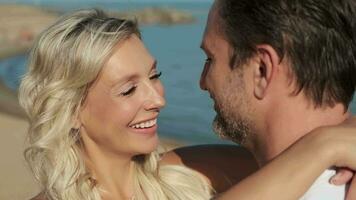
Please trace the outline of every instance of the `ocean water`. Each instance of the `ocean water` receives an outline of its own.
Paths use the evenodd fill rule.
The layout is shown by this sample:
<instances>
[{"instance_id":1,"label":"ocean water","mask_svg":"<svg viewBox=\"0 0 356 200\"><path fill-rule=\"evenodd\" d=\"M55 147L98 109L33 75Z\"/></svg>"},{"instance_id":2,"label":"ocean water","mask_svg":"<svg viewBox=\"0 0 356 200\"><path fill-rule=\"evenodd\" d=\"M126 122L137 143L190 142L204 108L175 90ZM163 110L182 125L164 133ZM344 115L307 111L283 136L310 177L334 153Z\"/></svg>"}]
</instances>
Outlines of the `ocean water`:
<instances>
[{"instance_id":1,"label":"ocean water","mask_svg":"<svg viewBox=\"0 0 356 200\"><path fill-rule=\"evenodd\" d=\"M212 143L225 143L216 137L211 128L211 123L214 117L213 105L207 93L200 90L199 85L200 72L202 70L205 58L203 53L199 48L210 3L136 3L138 2L120 3L92 1L84 3L81 1L72 1L70 4L53 1L37 1L37 4L51 8L60 9L64 11L87 7L101 7L106 9L127 10L141 8L148 6L159 6L172 7L191 11L198 19L197 23L186 25L164 26L145 26L141 27L144 42L150 51L158 59L158 68L162 71L163 75L161 80L165 86L167 105L162 111L159 120L159 133L163 136L167 136L186 141L191 144ZM22 55L0 61L0 78L7 85L14 90L18 88L20 77L26 70L26 63L27 55ZM356 102L351 103L351 111L356 114Z\"/></svg>"}]
</instances>

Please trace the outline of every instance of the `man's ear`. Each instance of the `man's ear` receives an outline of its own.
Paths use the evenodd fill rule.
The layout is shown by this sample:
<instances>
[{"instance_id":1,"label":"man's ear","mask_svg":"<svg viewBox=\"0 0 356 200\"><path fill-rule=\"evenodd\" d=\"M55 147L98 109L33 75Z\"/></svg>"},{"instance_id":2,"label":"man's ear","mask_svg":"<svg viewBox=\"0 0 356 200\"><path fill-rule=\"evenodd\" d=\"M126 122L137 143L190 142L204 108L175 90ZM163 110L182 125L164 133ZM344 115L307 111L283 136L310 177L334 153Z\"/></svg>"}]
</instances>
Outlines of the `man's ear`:
<instances>
[{"instance_id":1,"label":"man's ear","mask_svg":"<svg viewBox=\"0 0 356 200\"><path fill-rule=\"evenodd\" d=\"M254 93L255 97L259 99L263 99L266 95L267 91L279 64L279 57L276 51L269 45L261 45L257 46L257 51L258 65L255 66L254 73Z\"/></svg>"}]
</instances>

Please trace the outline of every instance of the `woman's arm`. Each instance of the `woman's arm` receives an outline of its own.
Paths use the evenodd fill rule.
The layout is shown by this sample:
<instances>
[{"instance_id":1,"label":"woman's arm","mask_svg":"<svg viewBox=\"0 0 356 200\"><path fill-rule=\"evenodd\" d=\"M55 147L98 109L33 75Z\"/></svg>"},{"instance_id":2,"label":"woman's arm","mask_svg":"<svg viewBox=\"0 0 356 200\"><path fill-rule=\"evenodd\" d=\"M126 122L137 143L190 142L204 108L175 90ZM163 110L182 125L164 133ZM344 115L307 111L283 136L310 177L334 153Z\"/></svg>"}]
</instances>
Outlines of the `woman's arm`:
<instances>
[{"instance_id":1,"label":"woman's arm","mask_svg":"<svg viewBox=\"0 0 356 200\"><path fill-rule=\"evenodd\" d=\"M341 167L348 167L352 169L356 169L356 118L352 118L342 124L337 126L320 128L315 130L297 142L271 162L249 177L245 179L226 192L220 195L218 199L223 200L237 199L241 200L268 199L280 200L291 199L298 199L303 195L315 180L325 169L332 166ZM355 197L354 185L351 185L351 191L348 195L348 199Z\"/></svg>"},{"instance_id":2,"label":"woman's arm","mask_svg":"<svg viewBox=\"0 0 356 200\"><path fill-rule=\"evenodd\" d=\"M236 199L244 200L263 199L285 200L286 199L297 199L305 193L319 175L327 168L331 166L346 166L356 170L356 137L355 118L352 123L344 123L338 126L322 128L317 129L304 137L268 164L255 173L251 174L256 169L249 155L244 153L241 148L236 148L236 153L225 154L230 151L228 151L217 148L214 152L206 146L200 147L198 152L192 147L175 150L164 157L164 163L183 164L200 172L208 178L218 193L222 192L232 184L239 183L223 194L218 198L223 200ZM246 161L251 167L244 168ZM249 175L251 175L242 181L240 180ZM222 156L219 160L219 155Z\"/></svg>"},{"instance_id":3,"label":"woman's arm","mask_svg":"<svg viewBox=\"0 0 356 200\"><path fill-rule=\"evenodd\" d=\"M327 168L335 164L333 160L336 158L338 150L334 149L330 151L331 146L327 147L326 143L321 142L321 138L320 138L309 135L306 137L299 141L281 154L265 166L227 191L219 196L219 200L231 200L235 199L244 200L252 200L267 199L282 200L299 199L308 189L322 172Z\"/></svg>"}]
</instances>

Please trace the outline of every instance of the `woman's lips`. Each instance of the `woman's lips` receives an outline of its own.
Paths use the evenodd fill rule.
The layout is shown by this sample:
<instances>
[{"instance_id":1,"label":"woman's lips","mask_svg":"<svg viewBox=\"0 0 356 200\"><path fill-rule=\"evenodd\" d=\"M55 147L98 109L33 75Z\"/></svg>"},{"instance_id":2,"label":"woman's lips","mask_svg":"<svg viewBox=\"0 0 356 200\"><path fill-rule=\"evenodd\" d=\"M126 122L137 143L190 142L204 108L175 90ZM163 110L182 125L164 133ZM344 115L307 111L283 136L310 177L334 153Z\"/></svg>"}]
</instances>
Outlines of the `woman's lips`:
<instances>
[{"instance_id":1,"label":"woman's lips","mask_svg":"<svg viewBox=\"0 0 356 200\"><path fill-rule=\"evenodd\" d=\"M132 125L129 127L136 133L143 134L147 134L151 135L156 133L157 131L157 118L149 120L143 122Z\"/></svg>"},{"instance_id":2,"label":"woman's lips","mask_svg":"<svg viewBox=\"0 0 356 200\"><path fill-rule=\"evenodd\" d=\"M153 126L145 128L136 128L130 127L133 131L134 132L139 134L148 135L153 135L157 133L157 128L158 128L157 124L154 124Z\"/></svg>"}]
</instances>

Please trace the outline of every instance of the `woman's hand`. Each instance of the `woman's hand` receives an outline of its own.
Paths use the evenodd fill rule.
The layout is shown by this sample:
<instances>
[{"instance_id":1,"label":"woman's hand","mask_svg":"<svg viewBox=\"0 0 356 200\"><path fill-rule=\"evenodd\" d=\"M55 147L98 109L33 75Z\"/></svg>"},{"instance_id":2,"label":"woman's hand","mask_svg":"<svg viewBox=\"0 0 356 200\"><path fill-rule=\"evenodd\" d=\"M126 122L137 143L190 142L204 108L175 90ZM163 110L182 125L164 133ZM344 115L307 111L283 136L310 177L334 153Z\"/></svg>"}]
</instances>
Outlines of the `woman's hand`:
<instances>
[{"instance_id":1,"label":"woman's hand","mask_svg":"<svg viewBox=\"0 0 356 200\"><path fill-rule=\"evenodd\" d=\"M331 179L331 182L337 185L340 184L344 184L348 182L350 182L350 186L348 191L346 200L355 200L356 198L356 178L354 175L354 171L350 170L352 169L346 168L347 169L341 168L343 169L339 169L337 174ZM345 126L349 128L355 128L356 126L356 117L351 117L353 118L350 118L343 123L344 125ZM352 181L349 180L353 179L352 180Z\"/></svg>"},{"instance_id":2,"label":"woman's hand","mask_svg":"<svg viewBox=\"0 0 356 200\"><path fill-rule=\"evenodd\" d=\"M351 117L341 124L336 126L332 126L321 128L323 132L321 137L326 136L320 140L325 142L324 148L327 148L326 151L333 151L334 155L333 161L333 165L339 167L347 167L351 169L356 170L356 154L355 156L356 150L356 117Z\"/></svg>"},{"instance_id":3,"label":"woman's hand","mask_svg":"<svg viewBox=\"0 0 356 200\"><path fill-rule=\"evenodd\" d=\"M330 183L337 185L343 185L349 183L350 185L347 195L346 200L356 200L356 178L355 174L356 168L356 117L352 116L346 120L342 123L335 126L322 127L315 130L316 135L309 134L314 137L320 137L319 143L324 143L323 147L325 152L330 152L325 156L330 158L332 162L329 164L337 167L337 173L330 179ZM318 139L314 140L318 141ZM312 140L316 139L314 138Z\"/></svg>"}]
</instances>

